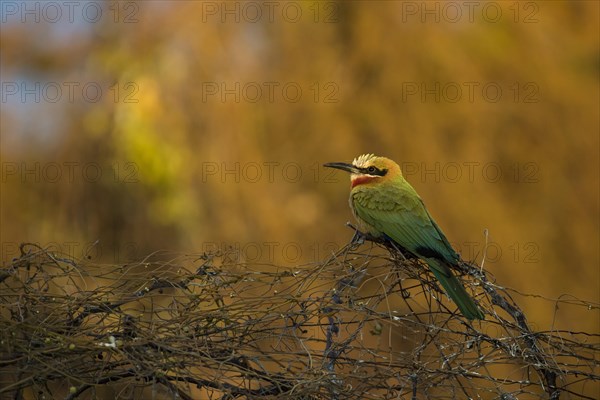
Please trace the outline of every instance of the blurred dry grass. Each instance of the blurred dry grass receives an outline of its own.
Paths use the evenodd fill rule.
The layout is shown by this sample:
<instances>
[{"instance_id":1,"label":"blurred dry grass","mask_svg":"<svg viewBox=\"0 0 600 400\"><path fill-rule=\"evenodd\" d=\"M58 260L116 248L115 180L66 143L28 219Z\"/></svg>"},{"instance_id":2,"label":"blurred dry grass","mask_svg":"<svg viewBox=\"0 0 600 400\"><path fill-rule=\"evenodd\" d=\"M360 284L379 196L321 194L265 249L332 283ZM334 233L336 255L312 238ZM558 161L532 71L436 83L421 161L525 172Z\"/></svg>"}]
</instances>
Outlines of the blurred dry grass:
<instances>
[{"instance_id":1,"label":"blurred dry grass","mask_svg":"<svg viewBox=\"0 0 600 400\"><path fill-rule=\"evenodd\" d=\"M471 21L463 3L462 18L453 22L451 11L438 2L278 2L271 21L266 4L257 22L244 2L180 2L106 2L98 22L69 21L50 22L42 15L41 22L9 14L6 3L22 9L24 2L3 2L1 49L2 106L0 112L2 175L0 226L3 263L19 255L19 242L35 242L75 257L112 264L126 262L158 250L199 252L234 247L243 261L294 266L318 262L345 245L351 234L342 224L351 218L346 206L347 186L345 175L328 175L320 166L323 162L350 160L359 153L374 152L398 160L442 228L466 260L481 260L484 244L483 228L491 231L486 266L505 286L555 299L575 297L600 302L599 197L599 3L582 1L479 3ZM526 296L521 304L538 330L554 328L598 333L600 320L581 308L558 308ZM39 101L18 86L24 82L30 89L35 83L59 85L64 96L52 103L52 85ZM501 17L493 21L481 12L486 5L501 8ZM280 13L289 4L303 12L297 21ZM81 89L88 83L103 90L97 99ZM499 100L482 88L501 89ZM295 102L293 89L300 87L303 95ZM76 85L71 100L67 84ZM254 101L257 84L263 94Z\"/></svg>"}]
</instances>

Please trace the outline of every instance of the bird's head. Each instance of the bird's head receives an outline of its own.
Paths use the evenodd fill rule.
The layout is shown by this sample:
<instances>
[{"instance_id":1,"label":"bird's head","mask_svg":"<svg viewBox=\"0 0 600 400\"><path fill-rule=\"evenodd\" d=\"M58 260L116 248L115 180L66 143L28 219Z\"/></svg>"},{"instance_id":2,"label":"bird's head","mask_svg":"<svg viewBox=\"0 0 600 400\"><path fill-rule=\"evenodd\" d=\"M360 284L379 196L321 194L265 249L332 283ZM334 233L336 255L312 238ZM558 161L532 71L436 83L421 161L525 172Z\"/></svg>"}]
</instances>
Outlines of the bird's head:
<instances>
[{"instance_id":1,"label":"bird's head","mask_svg":"<svg viewBox=\"0 0 600 400\"><path fill-rule=\"evenodd\" d=\"M384 157L379 157L372 154L364 154L354 159L352 163L345 163L341 162L329 163L324 164L325 167L340 169L351 173L351 184L353 188L359 185L375 185L389 181L402 176L401 170L398 164L392 160Z\"/></svg>"}]
</instances>

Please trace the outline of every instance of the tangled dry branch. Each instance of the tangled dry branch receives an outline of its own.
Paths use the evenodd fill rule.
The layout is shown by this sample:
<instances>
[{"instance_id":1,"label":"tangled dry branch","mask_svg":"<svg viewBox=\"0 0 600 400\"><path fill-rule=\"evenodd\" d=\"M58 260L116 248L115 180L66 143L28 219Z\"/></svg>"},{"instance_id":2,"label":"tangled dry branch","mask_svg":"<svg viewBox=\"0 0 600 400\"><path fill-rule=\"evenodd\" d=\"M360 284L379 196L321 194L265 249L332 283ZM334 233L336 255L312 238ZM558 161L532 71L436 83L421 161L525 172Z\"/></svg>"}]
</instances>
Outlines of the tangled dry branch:
<instances>
[{"instance_id":1,"label":"tangled dry branch","mask_svg":"<svg viewBox=\"0 0 600 400\"><path fill-rule=\"evenodd\" d=\"M173 257L165 262L165 254L155 255L141 262L124 265L99 265L63 257L32 245L21 245L22 256L0 271L0 398L62 398L247 399L284 398L302 399L551 398L594 398L600 384L600 334L554 330L535 331L511 296L522 296L495 283L492 275L475 265L464 263L459 272L486 313L485 321L472 323L460 316L419 260L406 260L399 251L380 245L352 243L319 264L293 268L244 264L232 252ZM599 312L598 304L569 300L570 304Z\"/></svg>"}]
</instances>

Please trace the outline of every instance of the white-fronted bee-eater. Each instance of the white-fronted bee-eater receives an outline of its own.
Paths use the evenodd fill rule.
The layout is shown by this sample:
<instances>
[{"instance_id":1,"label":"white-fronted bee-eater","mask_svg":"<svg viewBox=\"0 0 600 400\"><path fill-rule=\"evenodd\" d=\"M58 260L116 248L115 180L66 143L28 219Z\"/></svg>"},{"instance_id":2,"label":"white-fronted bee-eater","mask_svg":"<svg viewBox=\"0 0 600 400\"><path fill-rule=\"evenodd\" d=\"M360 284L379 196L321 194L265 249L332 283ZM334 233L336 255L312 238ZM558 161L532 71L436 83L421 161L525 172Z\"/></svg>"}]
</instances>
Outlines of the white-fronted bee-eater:
<instances>
[{"instance_id":1,"label":"white-fronted bee-eater","mask_svg":"<svg viewBox=\"0 0 600 400\"><path fill-rule=\"evenodd\" d=\"M404 178L398 164L387 158L366 154L357 158L351 163L326 163L325 167L336 168L349 172L351 181L350 206L358 224L358 228L365 233L390 240L415 256L425 261L448 295L456 304L464 316L469 319L483 319L484 315L475 302L452 271L452 266L457 266L460 260L459 256L453 248L440 228L431 217L421 199L414 189Z\"/></svg>"}]
</instances>

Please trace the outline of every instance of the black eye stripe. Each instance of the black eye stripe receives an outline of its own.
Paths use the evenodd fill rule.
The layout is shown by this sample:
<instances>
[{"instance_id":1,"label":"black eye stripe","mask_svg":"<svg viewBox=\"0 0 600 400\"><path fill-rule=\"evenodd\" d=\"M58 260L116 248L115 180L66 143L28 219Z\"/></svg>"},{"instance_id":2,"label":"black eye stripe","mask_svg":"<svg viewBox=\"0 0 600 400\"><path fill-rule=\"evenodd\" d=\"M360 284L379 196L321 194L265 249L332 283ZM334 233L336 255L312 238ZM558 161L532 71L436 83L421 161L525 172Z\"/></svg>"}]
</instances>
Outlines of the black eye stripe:
<instances>
[{"instance_id":1,"label":"black eye stripe","mask_svg":"<svg viewBox=\"0 0 600 400\"><path fill-rule=\"evenodd\" d=\"M360 168L360 171L363 173L371 175L383 176L386 175L386 174L388 170L386 169L379 169L376 167L372 166L370 167L366 167ZM375 170L370 170L373 169Z\"/></svg>"}]
</instances>

